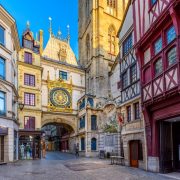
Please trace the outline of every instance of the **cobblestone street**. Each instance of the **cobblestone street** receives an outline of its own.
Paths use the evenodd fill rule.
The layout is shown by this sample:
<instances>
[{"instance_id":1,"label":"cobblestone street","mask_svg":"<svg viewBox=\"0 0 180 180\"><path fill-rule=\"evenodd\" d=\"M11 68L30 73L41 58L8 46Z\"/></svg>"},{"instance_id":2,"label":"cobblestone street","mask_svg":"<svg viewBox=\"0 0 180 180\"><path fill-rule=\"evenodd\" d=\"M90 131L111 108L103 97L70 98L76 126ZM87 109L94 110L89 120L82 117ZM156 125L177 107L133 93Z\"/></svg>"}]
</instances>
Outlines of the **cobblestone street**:
<instances>
[{"instance_id":1,"label":"cobblestone street","mask_svg":"<svg viewBox=\"0 0 180 180\"><path fill-rule=\"evenodd\" d=\"M158 174L148 173L144 171L137 169L122 166L110 165L109 161L102 160L96 159L80 158L76 159L73 155L56 152L48 153L46 159L41 160L29 161L19 161L16 163L0 166L0 180L122 180L160 180L164 180L171 179Z\"/></svg>"}]
</instances>

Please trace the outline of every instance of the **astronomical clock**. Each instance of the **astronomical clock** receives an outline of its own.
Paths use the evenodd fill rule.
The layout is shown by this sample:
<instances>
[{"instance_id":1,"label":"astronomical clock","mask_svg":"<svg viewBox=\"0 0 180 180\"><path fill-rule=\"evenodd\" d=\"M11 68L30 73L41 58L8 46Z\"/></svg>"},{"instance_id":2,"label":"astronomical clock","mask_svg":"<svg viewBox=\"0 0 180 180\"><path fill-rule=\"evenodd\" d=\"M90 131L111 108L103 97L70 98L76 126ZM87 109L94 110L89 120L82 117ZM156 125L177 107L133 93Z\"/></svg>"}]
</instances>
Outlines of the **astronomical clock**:
<instances>
[{"instance_id":1,"label":"astronomical clock","mask_svg":"<svg viewBox=\"0 0 180 180\"><path fill-rule=\"evenodd\" d=\"M60 79L56 81L49 81L48 84L49 98L48 109L49 111L64 112L72 112L72 83L68 84L63 81L63 80Z\"/></svg>"}]
</instances>

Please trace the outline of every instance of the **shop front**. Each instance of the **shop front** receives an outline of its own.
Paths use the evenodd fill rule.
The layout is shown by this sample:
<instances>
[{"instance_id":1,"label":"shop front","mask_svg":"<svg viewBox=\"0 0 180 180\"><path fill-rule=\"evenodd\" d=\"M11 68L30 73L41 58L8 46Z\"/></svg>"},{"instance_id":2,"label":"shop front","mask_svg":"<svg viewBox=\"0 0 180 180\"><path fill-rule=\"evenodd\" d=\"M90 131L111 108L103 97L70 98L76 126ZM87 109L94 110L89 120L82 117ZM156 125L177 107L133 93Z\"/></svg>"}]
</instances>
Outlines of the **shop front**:
<instances>
[{"instance_id":1,"label":"shop front","mask_svg":"<svg viewBox=\"0 0 180 180\"><path fill-rule=\"evenodd\" d=\"M19 131L19 159L24 160L29 160L40 159L41 157L41 138L42 132L40 131Z\"/></svg>"},{"instance_id":2,"label":"shop front","mask_svg":"<svg viewBox=\"0 0 180 180\"><path fill-rule=\"evenodd\" d=\"M180 170L180 114L180 96L178 95L176 96L171 96L171 98L164 100L152 105L149 109L149 113L146 113L145 119L146 121L146 134L148 154L148 170L150 170L156 172L166 173L173 172L179 172Z\"/></svg>"},{"instance_id":3,"label":"shop front","mask_svg":"<svg viewBox=\"0 0 180 180\"><path fill-rule=\"evenodd\" d=\"M160 170L165 173L167 172L178 171L180 172L180 131L180 117L176 117L171 119L170 119L160 122L160 126L159 124L160 130Z\"/></svg>"}]
</instances>

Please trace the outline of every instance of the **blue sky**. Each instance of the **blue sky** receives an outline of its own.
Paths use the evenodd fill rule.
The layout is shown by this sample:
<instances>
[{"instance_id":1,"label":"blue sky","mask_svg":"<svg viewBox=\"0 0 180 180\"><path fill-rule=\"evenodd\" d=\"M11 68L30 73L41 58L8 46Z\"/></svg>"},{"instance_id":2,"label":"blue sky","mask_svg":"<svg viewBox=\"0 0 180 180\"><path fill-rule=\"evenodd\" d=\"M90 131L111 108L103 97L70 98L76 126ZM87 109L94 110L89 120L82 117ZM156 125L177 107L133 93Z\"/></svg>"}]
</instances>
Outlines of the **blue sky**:
<instances>
[{"instance_id":1,"label":"blue sky","mask_svg":"<svg viewBox=\"0 0 180 180\"><path fill-rule=\"evenodd\" d=\"M28 0L30 1L22 0L0 0L0 4L2 4L5 9L16 19L17 27L18 25L19 38L21 39L22 32L26 27L26 23L28 19L30 22L30 27L34 34L40 30L38 29L43 29L44 33L45 44L44 45L46 44L49 37L49 33L48 30L49 26L49 22L48 17L52 17L53 32L56 36L59 27L62 33L62 37L66 37L67 33L67 27L68 23L70 26L71 42L71 46L77 57L78 57L78 0Z\"/></svg>"}]
</instances>

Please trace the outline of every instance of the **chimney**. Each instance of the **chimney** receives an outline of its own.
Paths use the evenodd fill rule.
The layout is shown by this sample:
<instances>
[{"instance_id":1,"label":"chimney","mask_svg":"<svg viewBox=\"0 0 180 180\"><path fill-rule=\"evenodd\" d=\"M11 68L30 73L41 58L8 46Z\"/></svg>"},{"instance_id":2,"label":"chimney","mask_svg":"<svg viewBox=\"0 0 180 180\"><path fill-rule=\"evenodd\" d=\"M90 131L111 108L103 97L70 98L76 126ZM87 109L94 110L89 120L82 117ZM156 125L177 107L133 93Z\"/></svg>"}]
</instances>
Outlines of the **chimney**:
<instances>
[{"instance_id":1,"label":"chimney","mask_svg":"<svg viewBox=\"0 0 180 180\"><path fill-rule=\"evenodd\" d=\"M43 30L41 30L39 31L39 35L40 49L40 55L42 55L43 51Z\"/></svg>"}]
</instances>

